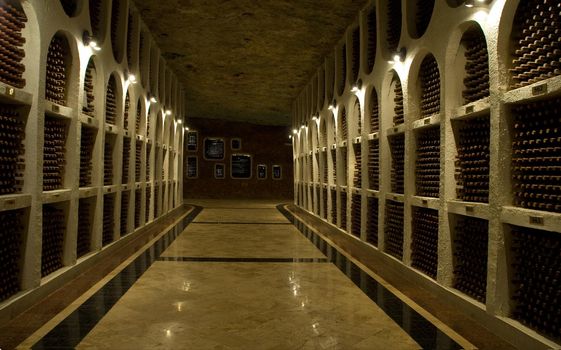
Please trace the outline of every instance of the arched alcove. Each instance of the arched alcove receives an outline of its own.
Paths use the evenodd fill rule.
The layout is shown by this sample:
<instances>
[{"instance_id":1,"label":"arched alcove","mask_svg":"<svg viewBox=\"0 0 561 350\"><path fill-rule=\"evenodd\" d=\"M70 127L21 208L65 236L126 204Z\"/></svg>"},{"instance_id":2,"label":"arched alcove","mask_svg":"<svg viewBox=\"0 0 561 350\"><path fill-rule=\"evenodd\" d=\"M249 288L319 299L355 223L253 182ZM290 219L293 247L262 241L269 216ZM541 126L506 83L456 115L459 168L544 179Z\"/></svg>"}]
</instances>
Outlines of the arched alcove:
<instances>
[{"instance_id":1,"label":"arched alcove","mask_svg":"<svg viewBox=\"0 0 561 350\"><path fill-rule=\"evenodd\" d=\"M344 42L337 50L337 60L336 64L337 74L336 73L337 81L337 94L342 95L344 91L346 83L347 77L347 46Z\"/></svg>"},{"instance_id":2,"label":"arched alcove","mask_svg":"<svg viewBox=\"0 0 561 350\"><path fill-rule=\"evenodd\" d=\"M124 130L128 130L129 128L129 121L130 105L131 105L130 98L130 91L127 91L124 104L123 123Z\"/></svg>"},{"instance_id":3,"label":"arched alcove","mask_svg":"<svg viewBox=\"0 0 561 350\"><path fill-rule=\"evenodd\" d=\"M338 131L339 141L347 141L348 137L348 127L347 112L345 106L340 106L339 111L339 115L337 119L338 121Z\"/></svg>"},{"instance_id":4,"label":"arched alcove","mask_svg":"<svg viewBox=\"0 0 561 350\"><path fill-rule=\"evenodd\" d=\"M366 30L367 36L366 59L366 71L368 74L371 73L374 67L375 63L377 48L377 17L376 8L377 7L373 6L368 9L366 20L366 24L367 28Z\"/></svg>"},{"instance_id":5,"label":"arched alcove","mask_svg":"<svg viewBox=\"0 0 561 350\"><path fill-rule=\"evenodd\" d=\"M421 85L417 87L419 89L420 105L420 118L428 117L429 116L440 113L440 75L438 63L432 54L427 54L421 63L418 82Z\"/></svg>"},{"instance_id":6,"label":"arched alcove","mask_svg":"<svg viewBox=\"0 0 561 350\"><path fill-rule=\"evenodd\" d=\"M395 52L397 52L401 36L402 20L402 14L401 1L397 0L380 0L381 10L385 10L385 16L382 16L382 28L386 28L385 33L386 57L391 58Z\"/></svg>"},{"instance_id":7,"label":"arched alcove","mask_svg":"<svg viewBox=\"0 0 561 350\"><path fill-rule=\"evenodd\" d=\"M435 4L435 0L410 0L406 2L407 4L407 15L408 19L407 23L409 34L411 37L416 39L422 37L427 29L430 23L432 16Z\"/></svg>"},{"instance_id":8,"label":"arched alcove","mask_svg":"<svg viewBox=\"0 0 561 350\"><path fill-rule=\"evenodd\" d=\"M122 93L120 89L120 84L117 83L116 73L112 73L109 78L106 91L105 108L105 122L112 125L118 125L119 119L118 110L118 102L120 99Z\"/></svg>"},{"instance_id":9,"label":"arched alcove","mask_svg":"<svg viewBox=\"0 0 561 350\"><path fill-rule=\"evenodd\" d=\"M93 37L99 42L104 41L105 35L105 22L108 17L109 19L108 13L109 9L107 5L107 0L89 0L89 7L90 23Z\"/></svg>"},{"instance_id":10,"label":"arched alcove","mask_svg":"<svg viewBox=\"0 0 561 350\"><path fill-rule=\"evenodd\" d=\"M81 1L75 0L60 0L60 3L63 9L67 16L72 17L76 16L78 12L78 6L80 2Z\"/></svg>"},{"instance_id":11,"label":"arched alcove","mask_svg":"<svg viewBox=\"0 0 561 350\"><path fill-rule=\"evenodd\" d=\"M111 5L111 40L113 55L116 61L121 63L124 57L124 40L125 26L127 22L125 17L126 13L126 1L122 0L112 0Z\"/></svg>"},{"instance_id":12,"label":"arched alcove","mask_svg":"<svg viewBox=\"0 0 561 350\"><path fill-rule=\"evenodd\" d=\"M81 112L92 117L96 117L96 101L95 97L98 92L96 88L100 79L99 73L96 67L95 60L95 56L92 56L89 61L86 69L84 83L84 98Z\"/></svg>"},{"instance_id":13,"label":"arched alcove","mask_svg":"<svg viewBox=\"0 0 561 350\"><path fill-rule=\"evenodd\" d=\"M358 80L361 62L360 51L361 53L360 42L360 26L356 26L356 27L352 29L352 33L351 40L352 38L351 60L352 58L351 65L351 75L350 77L352 85Z\"/></svg>"},{"instance_id":14,"label":"arched alcove","mask_svg":"<svg viewBox=\"0 0 561 350\"><path fill-rule=\"evenodd\" d=\"M49 46L47 54L46 75L46 83L45 98L52 102L60 105L67 106L70 92L69 88L73 65L73 58L67 35L59 31L52 39Z\"/></svg>"}]
</instances>

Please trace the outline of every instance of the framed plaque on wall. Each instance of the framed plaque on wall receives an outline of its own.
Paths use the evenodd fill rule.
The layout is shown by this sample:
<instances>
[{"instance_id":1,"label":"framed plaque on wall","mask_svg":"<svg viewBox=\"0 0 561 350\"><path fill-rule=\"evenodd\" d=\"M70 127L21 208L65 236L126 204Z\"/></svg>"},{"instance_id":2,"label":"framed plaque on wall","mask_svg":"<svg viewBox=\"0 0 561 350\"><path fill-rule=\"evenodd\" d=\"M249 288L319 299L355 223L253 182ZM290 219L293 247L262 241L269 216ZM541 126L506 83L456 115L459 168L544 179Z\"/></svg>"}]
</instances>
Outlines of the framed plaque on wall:
<instances>
[{"instance_id":1,"label":"framed plaque on wall","mask_svg":"<svg viewBox=\"0 0 561 350\"><path fill-rule=\"evenodd\" d=\"M257 178L261 180L263 180L267 178L267 166L263 164L259 164L258 166L257 164Z\"/></svg>"},{"instance_id":2,"label":"framed plaque on wall","mask_svg":"<svg viewBox=\"0 0 561 350\"><path fill-rule=\"evenodd\" d=\"M252 159L251 155L245 154L231 154L231 178L236 179L250 179L252 175Z\"/></svg>"},{"instance_id":3,"label":"framed plaque on wall","mask_svg":"<svg viewBox=\"0 0 561 350\"><path fill-rule=\"evenodd\" d=\"M225 147L224 146L224 139L220 138L204 138L204 160L223 160L224 158Z\"/></svg>"},{"instance_id":4,"label":"framed plaque on wall","mask_svg":"<svg viewBox=\"0 0 561 350\"><path fill-rule=\"evenodd\" d=\"M196 131L188 131L187 134L187 151L197 151L198 145L198 132Z\"/></svg>"},{"instance_id":5,"label":"framed plaque on wall","mask_svg":"<svg viewBox=\"0 0 561 350\"><path fill-rule=\"evenodd\" d=\"M225 177L225 165L222 163L216 163L214 167L214 175L216 179L224 179Z\"/></svg>"},{"instance_id":6,"label":"framed plaque on wall","mask_svg":"<svg viewBox=\"0 0 561 350\"><path fill-rule=\"evenodd\" d=\"M231 141L231 149L234 150L241 150L242 146L242 142L241 138L232 138Z\"/></svg>"},{"instance_id":7,"label":"framed plaque on wall","mask_svg":"<svg viewBox=\"0 0 561 350\"><path fill-rule=\"evenodd\" d=\"M278 180L282 179L282 166L278 165L273 165L272 168L272 176L274 180Z\"/></svg>"},{"instance_id":8,"label":"framed plaque on wall","mask_svg":"<svg viewBox=\"0 0 561 350\"><path fill-rule=\"evenodd\" d=\"M187 169L186 174L188 179L198 178L198 161L197 157L193 156L189 156L186 163Z\"/></svg>"}]
</instances>

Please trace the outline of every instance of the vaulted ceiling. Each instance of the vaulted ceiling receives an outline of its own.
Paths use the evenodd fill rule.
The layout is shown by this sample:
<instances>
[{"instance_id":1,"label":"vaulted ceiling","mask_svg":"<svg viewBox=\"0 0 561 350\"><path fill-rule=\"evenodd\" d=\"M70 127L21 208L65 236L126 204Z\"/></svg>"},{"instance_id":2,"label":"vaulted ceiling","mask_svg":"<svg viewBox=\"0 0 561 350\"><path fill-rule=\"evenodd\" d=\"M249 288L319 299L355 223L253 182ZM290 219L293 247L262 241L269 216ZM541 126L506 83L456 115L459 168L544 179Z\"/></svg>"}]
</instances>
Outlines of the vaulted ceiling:
<instances>
[{"instance_id":1,"label":"vaulted ceiling","mask_svg":"<svg viewBox=\"0 0 561 350\"><path fill-rule=\"evenodd\" d=\"M289 125L292 101L306 84L327 55L331 53L336 43L343 35L347 26L355 20L359 9L366 5L366 0L217 0L205 1L180 0L135 0L135 4L152 33L166 60L186 88L187 96L187 117L228 119L262 124Z\"/></svg>"}]
</instances>

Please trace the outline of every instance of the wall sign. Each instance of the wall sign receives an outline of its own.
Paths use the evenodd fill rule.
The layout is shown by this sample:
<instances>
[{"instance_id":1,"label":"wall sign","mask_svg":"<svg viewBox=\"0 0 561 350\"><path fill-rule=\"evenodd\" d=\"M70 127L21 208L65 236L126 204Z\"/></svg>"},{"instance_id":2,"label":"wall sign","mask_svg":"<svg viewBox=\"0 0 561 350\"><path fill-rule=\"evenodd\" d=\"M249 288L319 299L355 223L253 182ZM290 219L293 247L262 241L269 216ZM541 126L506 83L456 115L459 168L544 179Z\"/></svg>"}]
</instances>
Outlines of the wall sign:
<instances>
[{"instance_id":1,"label":"wall sign","mask_svg":"<svg viewBox=\"0 0 561 350\"><path fill-rule=\"evenodd\" d=\"M187 151L197 151L198 139L198 132L196 131L188 131L187 136Z\"/></svg>"},{"instance_id":2,"label":"wall sign","mask_svg":"<svg viewBox=\"0 0 561 350\"><path fill-rule=\"evenodd\" d=\"M282 166L278 165L273 165L272 168L272 176L274 180L278 180L282 179Z\"/></svg>"},{"instance_id":3,"label":"wall sign","mask_svg":"<svg viewBox=\"0 0 561 350\"><path fill-rule=\"evenodd\" d=\"M187 168L186 175L187 173L187 178L197 178L198 176L198 161L197 157L189 156L191 157L187 157Z\"/></svg>"},{"instance_id":4,"label":"wall sign","mask_svg":"<svg viewBox=\"0 0 561 350\"><path fill-rule=\"evenodd\" d=\"M257 178L260 179L266 179L267 177L267 166L263 164L259 164L258 166L257 164Z\"/></svg>"},{"instance_id":5,"label":"wall sign","mask_svg":"<svg viewBox=\"0 0 561 350\"><path fill-rule=\"evenodd\" d=\"M225 147L224 146L224 139L220 138L204 138L204 156L205 160L223 160L224 158Z\"/></svg>"},{"instance_id":6,"label":"wall sign","mask_svg":"<svg viewBox=\"0 0 561 350\"><path fill-rule=\"evenodd\" d=\"M231 177L234 179L250 179L252 175L252 159L250 155L244 154L231 154Z\"/></svg>"},{"instance_id":7,"label":"wall sign","mask_svg":"<svg viewBox=\"0 0 561 350\"><path fill-rule=\"evenodd\" d=\"M214 177L217 179L224 179L225 177L225 165L222 163L216 163L214 167Z\"/></svg>"},{"instance_id":8,"label":"wall sign","mask_svg":"<svg viewBox=\"0 0 561 350\"><path fill-rule=\"evenodd\" d=\"M242 146L242 142L241 138L232 138L231 141L231 149L234 150L241 150Z\"/></svg>"}]
</instances>

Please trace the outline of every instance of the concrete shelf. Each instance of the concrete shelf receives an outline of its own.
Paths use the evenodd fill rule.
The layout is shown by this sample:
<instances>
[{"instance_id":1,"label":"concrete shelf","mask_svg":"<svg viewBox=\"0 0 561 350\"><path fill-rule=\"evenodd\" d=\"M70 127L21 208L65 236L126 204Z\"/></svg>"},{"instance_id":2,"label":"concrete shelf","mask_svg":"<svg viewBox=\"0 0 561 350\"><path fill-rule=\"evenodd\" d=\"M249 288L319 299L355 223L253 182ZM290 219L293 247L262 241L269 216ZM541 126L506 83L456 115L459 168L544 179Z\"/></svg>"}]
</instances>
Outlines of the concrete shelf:
<instances>
[{"instance_id":1,"label":"concrete shelf","mask_svg":"<svg viewBox=\"0 0 561 350\"><path fill-rule=\"evenodd\" d=\"M11 210L19 209L29 207L31 206L32 196L28 194L12 194L0 196L0 212Z\"/></svg>"},{"instance_id":2,"label":"concrete shelf","mask_svg":"<svg viewBox=\"0 0 561 350\"><path fill-rule=\"evenodd\" d=\"M45 113L50 116L68 119L72 119L73 117L73 109L69 107L63 106L50 101L45 100Z\"/></svg>"},{"instance_id":3,"label":"concrete shelf","mask_svg":"<svg viewBox=\"0 0 561 350\"><path fill-rule=\"evenodd\" d=\"M426 128L435 126L440 125L440 115L432 115L434 116L427 117L420 120L417 120L412 123L412 128L415 130L425 129Z\"/></svg>"},{"instance_id":4,"label":"concrete shelf","mask_svg":"<svg viewBox=\"0 0 561 350\"><path fill-rule=\"evenodd\" d=\"M561 233L561 213L554 213L508 206L504 206L501 211L500 216L502 222L518 226L554 232Z\"/></svg>"},{"instance_id":5,"label":"concrete shelf","mask_svg":"<svg viewBox=\"0 0 561 350\"><path fill-rule=\"evenodd\" d=\"M425 197L417 196L412 196L410 200L410 204L417 207L426 208L437 210L439 210L440 206L440 199L438 198Z\"/></svg>"},{"instance_id":6,"label":"concrete shelf","mask_svg":"<svg viewBox=\"0 0 561 350\"><path fill-rule=\"evenodd\" d=\"M41 198L43 203L56 203L70 200L72 195L72 190L70 189L62 189L58 190L48 191L43 192Z\"/></svg>"},{"instance_id":7,"label":"concrete shelf","mask_svg":"<svg viewBox=\"0 0 561 350\"><path fill-rule=\"evenodd\" d=\"M489 220L490 216L489 208L489 204L485 203L466 202L462 201L452 200L447 202L448 211L455 214Z\"/></svg>"},{"instance_id":8,"label":"concrete shelf","mask_svg":"<svg viewBox=\"0 0 561 350\"><path fill-rule=\"evenodd\" d=\"M92 197L97 195L99 191L99 188L95 187L83 187L79 189L79 198L87 198Z\"/></svg>"},{"instance_id":9,"label":"concrete shelf","mask_svg":"<svg viewBox=\"0 0 561 350\"><path fill-rule=\"evenodd\" d=\"M81 123L85 126L98 129L100 124L99 120L95 118L84 114L80 114L79 119Z\"/></svg>"},{"instance_id":10,"label":"concrete shelf","mask_svg":"<svg viewBox=\"0 0 561 350\"><path fill-rule=\"evenodd\" d=\"M32 103L33 95L25 91L11 86L5 83L0 82L0 102L10 104L14 104L31 105Z\"/></svg>"},{"instance_id":11,"label":"concrete shelf","mask_svg":"<svg viewBox=\"0 0 561 350\"><path fill-rule=\"evenodd\" d=\"M405 133L406 126L404 125L406 124L400 124L400 125L386 129L386 133L388 137L389 136L397 135Z\"/></svg>"},{"instance_id":12,"label":"concrete shelf","mask_svg":"<svg viewBox=\"0 0 561 350\"><path fill-rule=\"evenodd\" d=\"M558 95L561 93L561 76L556 76L523 87L508 91L504 94L502 102L507 104L516 103L529 102L547 97Z\"/></svg>"},{"instance_id":13,"label":"concrete shelf","mask_svg":"<svg viewBox=\"0 0 561 350\"><path fill-rule=\"evenodd\" d=\"M463 120L481 116L489 114L490 110L490 104L489 97L487 97L482 99L465 105L457 108L451 118L454 120Z\"/></svg>"}]
</instances>

